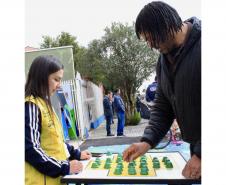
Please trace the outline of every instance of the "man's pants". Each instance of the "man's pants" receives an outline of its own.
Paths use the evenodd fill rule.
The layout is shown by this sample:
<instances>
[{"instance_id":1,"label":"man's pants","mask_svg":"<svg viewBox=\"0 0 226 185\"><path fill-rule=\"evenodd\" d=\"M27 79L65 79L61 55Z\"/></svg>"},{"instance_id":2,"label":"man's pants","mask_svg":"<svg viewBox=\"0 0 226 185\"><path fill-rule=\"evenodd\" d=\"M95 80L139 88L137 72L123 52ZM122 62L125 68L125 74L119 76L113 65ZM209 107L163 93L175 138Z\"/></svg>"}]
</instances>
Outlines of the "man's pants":
<instances>
[{"instance_id":1,"label":"man's pants","mask_svg":"<svg viewBox=\"0 0 226 185\"><path fill-rule=\"evenodd\" d=\"M106 127L107 135L111 134L111 127L112 119L114 119L110 116L105 116L106 120Z\"/></svg>"},{"instance_id":2,"label":"man's pants","mask_svg":"<svg viewBox=\"0 0 226 185\"><path fill-rule=\"evenodd\" d=\"M117 112L118 123L117 128L117 135L119 136L125 134L123 133L125 122L125 113L123 112Z\"/></svg>"}]
</instances>

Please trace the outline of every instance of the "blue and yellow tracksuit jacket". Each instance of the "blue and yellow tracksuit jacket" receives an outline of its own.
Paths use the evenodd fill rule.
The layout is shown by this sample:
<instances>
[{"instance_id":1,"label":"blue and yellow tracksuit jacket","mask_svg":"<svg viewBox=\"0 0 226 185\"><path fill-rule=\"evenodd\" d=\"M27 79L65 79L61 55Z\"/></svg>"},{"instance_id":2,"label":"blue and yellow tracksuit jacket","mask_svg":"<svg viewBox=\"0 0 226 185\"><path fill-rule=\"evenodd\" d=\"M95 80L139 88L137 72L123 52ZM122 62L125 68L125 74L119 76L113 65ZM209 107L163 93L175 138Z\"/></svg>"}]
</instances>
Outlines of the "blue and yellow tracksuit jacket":
<instances>
[{"instance_id":1,"label":"blue and yellow tracksuit jacket","mask_svg":"<svg viewBox=\"0 0 226 185\"><path fill-rule=\"evenodd\" d=\"M46 103L40 98L35 98L32 96L25 98L25 185L56 185L60 184L60 176L69 175L69 163L68 156L70 160L75 159L79 160L81 154L79 150L74 149L74 147L69 145L64 142L62 128L58 118L54 112L51 112Z\"/></svg>"}]
</instances>

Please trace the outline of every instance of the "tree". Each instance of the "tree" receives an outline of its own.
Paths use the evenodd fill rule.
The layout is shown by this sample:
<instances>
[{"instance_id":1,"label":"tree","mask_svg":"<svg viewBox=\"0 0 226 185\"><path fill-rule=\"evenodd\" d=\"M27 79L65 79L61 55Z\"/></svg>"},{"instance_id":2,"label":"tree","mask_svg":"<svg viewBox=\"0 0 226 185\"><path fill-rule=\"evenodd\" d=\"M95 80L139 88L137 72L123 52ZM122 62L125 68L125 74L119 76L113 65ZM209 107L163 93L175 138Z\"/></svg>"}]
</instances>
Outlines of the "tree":
<instances>
[{"instance_id":1,"label":"tree","mask_svg":"<svg viewBox=\"0 0 226 185\"><path fill-rule=\"evenodd\" d=\"M103 82L105 78L104 73L104 69L102 64L101 47L101 41L96 39L89 43L89 44L87 49L83 50L84 51L81 55L80 57L80 61L78 63L78 68L83 77L88 79L98 84Z\"/></svg>"},{"instance_id":2,"label":"tree","mask_svg":"<svg viewBox=\"0 0 226 185\"><path fill-rule=\"evenodd\" d=\"M77 40L76 42L76 37L75 37L70 34L66 32L60 32L62 33L55 38L53 38L49 36L43 36L43 43L41 43L40 47L43 48L49 48L56 47L67 46L72 45L73 46L72 51L73 49L73 54L75 70L77 70L77 65L80 60L81 53L83 53L84 49L83 47L79 47Z\"/></svg>"},{"instance_id":3,"label":"tree","mask_svg":"<svg viewBox=\"0 0 226 185\"><path fill-rule=\"evenodd\" d=\"M145 79L147 79L154 70L157 61L158 53L148 48L147 44L137 39L134 28L134 23L131 27L127 24L123 25L122 23L112 23L111 27L106 27L104 36L99 40L93 40L88 46L88 48L80 47L77 42L75 37L65 32L61 32L61 34L55 38L52 38L48 36L43 36L44 41L41 45L41 48L45 48L63 46L72 45L75 65L77 67L74 69L79 71L83 77L90 79L96 83L102 82L107 89L112 89L121 88L122 96L125 102L126 110L126 117L129 119L135 112L135 94Z\"/></svg>"},{"instance_id":4,"label":"tree","mask_svg":"<svg viewBox=\"0 0 226 185\"><path fill-rule=\"evenodd\" d=\"M114 88L121 88L123 98L126 104L126 117L128 118L135 113L135 94L138 89L141 85L144 80L147 79L154 70L157 61L158 53L148 48L147 44L143 42L138 40L135 33L134 26L123 25L122 23L112 23L111 28L105 27L105 34L102 38L102 50L103 64L105 71L106 79L105 83L112 84Z\"/></svg>"}]
</instances>

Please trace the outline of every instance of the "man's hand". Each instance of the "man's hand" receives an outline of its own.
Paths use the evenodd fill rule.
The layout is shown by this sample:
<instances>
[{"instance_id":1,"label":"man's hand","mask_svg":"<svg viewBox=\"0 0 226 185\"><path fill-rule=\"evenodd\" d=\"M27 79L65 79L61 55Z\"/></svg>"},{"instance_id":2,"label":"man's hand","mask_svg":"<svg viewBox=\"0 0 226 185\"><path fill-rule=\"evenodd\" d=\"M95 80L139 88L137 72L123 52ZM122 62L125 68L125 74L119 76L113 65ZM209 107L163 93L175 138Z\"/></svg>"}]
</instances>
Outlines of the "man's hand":
<instances>
[{"instance_id":1,"label":"man's hand","mask_svg":"<svg viewBox=\"0 0 226 185\"><path fill-rule=\"evenodd\" d=\"M72 160L71 162L70 160L70 174L79 173L81 170L82 172L83 167L82 163L76 160Z\"/></svg>"},{"instance_id":2,"label":"man's hand","mask_svg":"<svg viewBox=\"0 0 226 185\"><path fill-rule=\"evenodd\" d=\"M187 163L182 172L182 175L187 178L193 179L197 179L201 177L201 159L196 156L197 155L193 155L189 161Z\"/></svg>"},{"instance_id":3,"label":"man's hand","mask_svg":"<svg viewBox=\"0 0 226 185\"><path fill-rule=\"evenodd\" d=\"M134 143L128 148L123 152L123 160L129 162L144 154L150 149L150 145L148 143L144 142L139 142L141 143Z\"/></svg>"},{"instance_id":4,"label":"man's hand","mask_svg":"<svg viewBox=\"0 0 226 185\"><path fill-rule=\"evenodd\" d=\"M86 150L87 151L83 151L82 150L80 159L83 160L87 160L91 158L92 156L90 152Z\"/></svg>"}]
</instances>

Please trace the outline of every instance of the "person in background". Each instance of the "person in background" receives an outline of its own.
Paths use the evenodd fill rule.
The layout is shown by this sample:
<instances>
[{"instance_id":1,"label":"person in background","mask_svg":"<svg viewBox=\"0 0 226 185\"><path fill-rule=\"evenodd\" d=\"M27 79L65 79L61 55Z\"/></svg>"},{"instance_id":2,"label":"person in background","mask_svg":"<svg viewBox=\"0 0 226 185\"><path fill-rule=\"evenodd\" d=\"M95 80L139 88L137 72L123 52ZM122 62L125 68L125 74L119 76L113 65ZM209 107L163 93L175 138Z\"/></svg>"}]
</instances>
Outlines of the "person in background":
<instances>
[{"instance_id":1,"label":"person in background","mask_svg":"<svg viewBox=\"0 0 226 185\"><path fill-rule=\"evenodd\" d=\"M112 105L113 93L110 91L105 91L107 92L104 97L103 101L104 113L106 121L106 126L107 136L114 136L114 135L111 131L111 126L113 119L113 112Z\"/></svg>"},{"instance_id":2,"label":"person in background","mask_svg":"<svg viewBox=\"0 0 226 185\"><path fill-rule=\"evenodd\" d=\"M141 104L140 106L141 102L140 95L139 93L136 98L136 109L139 114L141 111Z\"/></svg>"},{"instance_id":3,"label":"person in background","mask_svg":"<svg viewBox=\"0 0 226 185\"><path fill-rule=\"evenodd\" d=\"M113 116L112 120L112 124L114 124L114 117L115 113L114 106L114 94L112 92L112 96L110 100L112 107Z\"/></svg>"},{"instance_id":4,"label":"person in background","mask_svg":"<svg viewBox=\"0 0 226 185\"><path fill-rule=\"evenodd\" d=\"M25 184L28 185L60 185L60 177L66 175L78 173L83 169L83 164L78 160L84 160L92 158L90 152L86 151L80 151L72 146L64 142L61 124L51 104L50 98L60 86L61 80L63 77L64 69L58 58L51 55L46 55L42 56L35 58L30 67L25 87Z\"/></svg>"},{"instance_id":5,"label":"person in background","mask_svg":"<svg viewBox=\"0 0 226 185\"><path fill-rule=\"evenodd\" d=\"M120 89L116 89L115 91L114 100L114 108L117 115L118 120L117 131L117 136L125 136L124 133L125 117L125 106L123 101L120 95Z\"/></svg>"},{"instance_id":6,"label":"person in background","mask_svg":"<svg viewBox=\"0 0 226 185\"><path fill-rule=\"evenodd\" d=\"M166 3L159 1L153 1L145 6L140 12L137 17L135 25L136 33L139 39L141 38L145 40L150 48L156 48L160 53L156 70L158 84L153 105L151 111L149 124L145 129L140 142L133 144L124 151L123 158L126 161L131 161L142 155L157 145L166 134L170 128L175 117L181 132L182 139L190 144L191 157L187 162L181 174L186 178L197 179L201 178L201 22L198 18L193 17L183 22L175 9Z\"/></svg>"},{"instance_id":7,"label":"person in background","mask_svg":"<svg viewBox=\"0 0 226 185\"><path fill-rule=\"evenodd\" d=\"M151 103L152 106L153 104L153 102L154 100L157 87L157 76L155 76L154 80L155 81L151 83L147 88L145 98L147 102Z\"/></svg>"}]
</instances>

